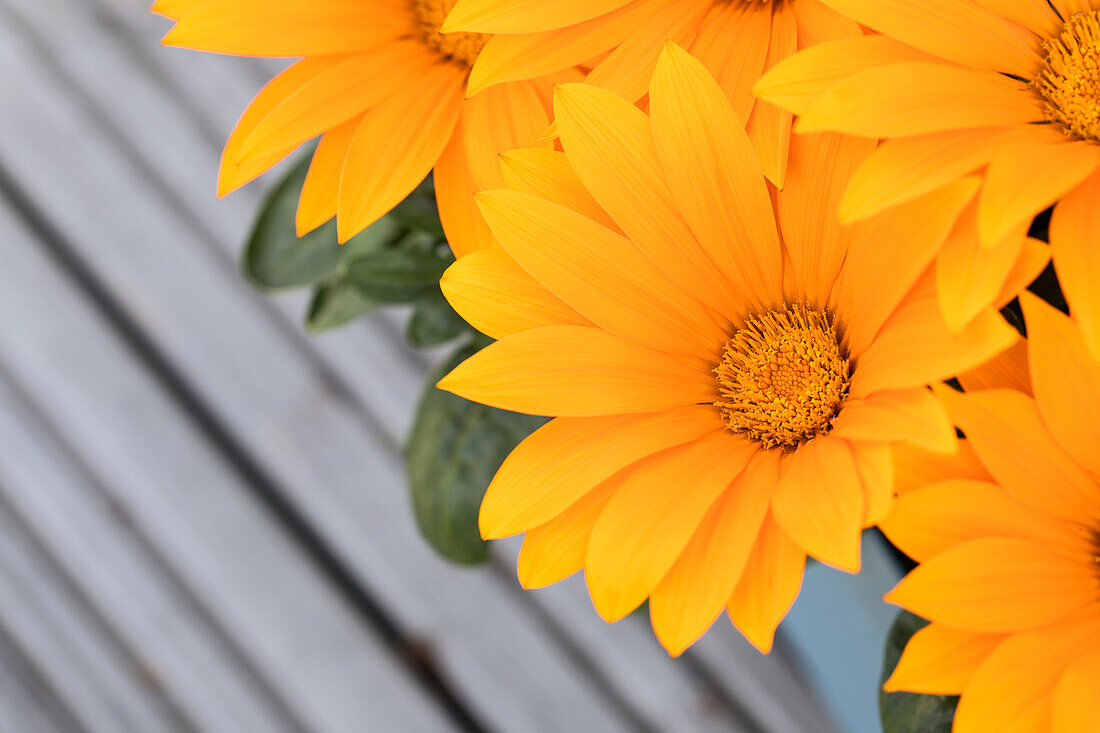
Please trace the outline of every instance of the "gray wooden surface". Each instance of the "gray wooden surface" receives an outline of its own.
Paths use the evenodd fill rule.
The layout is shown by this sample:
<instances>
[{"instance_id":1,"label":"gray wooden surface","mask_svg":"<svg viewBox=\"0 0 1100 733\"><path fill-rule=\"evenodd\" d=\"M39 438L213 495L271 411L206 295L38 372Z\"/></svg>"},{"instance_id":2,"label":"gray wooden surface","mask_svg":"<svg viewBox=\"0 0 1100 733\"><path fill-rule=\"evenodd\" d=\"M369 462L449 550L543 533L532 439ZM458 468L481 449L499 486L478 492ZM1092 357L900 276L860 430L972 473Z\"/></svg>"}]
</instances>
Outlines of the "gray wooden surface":
<instances>
[{"instance_id":1,"label":"gray wooden surface","mask_svg":"<svg viewBox=\"0 0 1100 733\"><path fill-rule=\"evenodd\" d=\"M252 292L239 275L237 254L264 183L217 201L213 188L219 148L244 104L278 65L160 48L167 22L146 12L144 0L0 0L0 732L312 731L827 731L832 729L783 650L761 658L724 621L681 660L669 660L639 616L608 627L593 612L579 577L537 592L521 592L514 577L515 542L500 542L489 565L457 568L436 557L418 536L409 510L399 451L429 359L402 346L399 313L384 314L323 337L306 337L300 327L303 295L269 299Z\"/></svg>"}]
</instances>

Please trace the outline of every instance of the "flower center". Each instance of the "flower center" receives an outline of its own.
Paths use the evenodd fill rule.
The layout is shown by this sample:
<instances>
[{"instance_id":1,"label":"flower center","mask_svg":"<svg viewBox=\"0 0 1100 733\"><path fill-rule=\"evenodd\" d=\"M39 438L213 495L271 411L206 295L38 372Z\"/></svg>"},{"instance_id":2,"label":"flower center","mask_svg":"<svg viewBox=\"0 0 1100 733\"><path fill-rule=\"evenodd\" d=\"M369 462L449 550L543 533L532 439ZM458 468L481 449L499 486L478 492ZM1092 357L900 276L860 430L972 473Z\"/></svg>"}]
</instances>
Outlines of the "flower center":
<instances>
[{"instance_id":1,"label":"flower center","mask_svg":"<svg viewBox=\"0 0 1100 733\"><path fill-rule=\"evenodd\" d=\"M414 10L424 34L424 40L427 45L448 59L457 61L467 66L472 66L483 48L490 38L491 34L467 33L450 33L445 35L440 33L441 26L457 0L412 0Z\"/></svg>"},{"instance_id":2,"label":"flower center","mask_svg":"<svg viewBox=\"0 0 1100 733\"><path fill-rule=\"evenodd\" d=\"M744 435L768 448L792 448L818 435L827 433L843 402L848 396L851 371L848 360L842 352L834 320L823 311L792 304L784 309L750 317L745 326L736 332L726 344L721 362L714 371L719 385L719 398L716 402L729 430Z\"/></svg>"},{"instance_id":3,"label":"flower center","mask_svg":"<svg viewBox=\"0 0 1100 733\"><path fill-rule=\"evenodd\" d=\"M1069 137L1100 144L1100 11L1075 13L1065 25L1063 32L1056 38L1046 41L1043 47L1047 55L1042 69L1032 84L1045 101L1044 112L1050 122L1060 125Z\"/></svg>"}]
</instances>

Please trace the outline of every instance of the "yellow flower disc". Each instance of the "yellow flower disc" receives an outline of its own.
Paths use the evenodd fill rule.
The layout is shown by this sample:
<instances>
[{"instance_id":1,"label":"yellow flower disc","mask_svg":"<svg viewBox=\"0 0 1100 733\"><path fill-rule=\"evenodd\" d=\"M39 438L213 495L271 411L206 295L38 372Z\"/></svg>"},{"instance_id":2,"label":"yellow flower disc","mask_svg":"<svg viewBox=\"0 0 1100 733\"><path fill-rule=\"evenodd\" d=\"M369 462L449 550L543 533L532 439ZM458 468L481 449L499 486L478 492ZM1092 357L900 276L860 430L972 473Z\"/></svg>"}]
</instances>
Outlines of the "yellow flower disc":
<instances>
[{"instance_id":1,"label":"yellow flower disc","mask_svg":"<svg viewBox=\"0 0 1100 733\"><path fill-rule=\"evenodd\" d=\"M1046 58L1043 68L1033 84L1045 101L1044 111L1048 120L1059 125L1071 137L1100 144L1100 12L1079 13L1070 18L1061 34L1045 43Z\"/></svg>"},{"instance_id":2,"label":"yellow flower disc","mask_svg":"<svg viewBox=\"0 0 1100 733\"><path fill-rule=\"evenodd\" d=\"M768 448L784 447L791 448L828 431L849 391L851 369L841 347L834 322L827 313L792 304L783 310L753 316L726 344L722 360L714 372L718 380L720 399L716 402L729 430L747 436Z\"/></svg>"},{"instance_id":3,"label":"yellow flower disc","mask_svg":"<svg viewBox=\"0 0 1100 733\"><path fill-rule=\"evenodd\" d=\"M458 0L413 0L413 5L424 33L424 39L428 46L434 49L447 58L471 67L492 35L477 33L450 33L445 35L440 33L440 27Z\"/></svg>"}]
</instances>

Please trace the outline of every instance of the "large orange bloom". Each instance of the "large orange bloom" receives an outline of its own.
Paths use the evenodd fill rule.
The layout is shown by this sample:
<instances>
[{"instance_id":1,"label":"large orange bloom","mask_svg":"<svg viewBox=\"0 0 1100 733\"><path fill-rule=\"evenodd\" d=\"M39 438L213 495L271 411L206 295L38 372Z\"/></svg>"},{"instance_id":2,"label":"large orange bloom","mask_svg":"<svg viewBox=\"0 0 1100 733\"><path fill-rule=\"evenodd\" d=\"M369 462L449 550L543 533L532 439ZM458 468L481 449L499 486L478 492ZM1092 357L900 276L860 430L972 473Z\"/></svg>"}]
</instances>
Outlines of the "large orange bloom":
<instances>
[{"instance_id":1,"label":"large orange bloom","mask_svg":"<svg viewBox=\"0 0 1100 733\"><path fill-rule=\"evenodd\" d=\"M733 103L737 117L747 124L750 137L759 152L764 174L782 187L787 163L792 116L775 106L755 100L750 90L763 71L798 50L820 42L860 36L860 26L814 0L501 0L459 0L443 28L448 31L478 31L496 33L474 66L470 83L471 94L501 82L531 78L580 64L593 67L586 80L637 101L644 95L664 41L671 40L687 48L708 67Z\"/></svg>"},{"instance_id":2,"label":"large orange bloom","mask_svg":"<svg viewBox=\"0 0 1100 733\"><path fill-rule=\"evenodd\" d=\"M793 140L787 187L770 191L746 133L722 90L699 62L671 44L662 55L649 89L651 116L614 93L586 84L562 85L554 109L564 152L525 149L504 155L505 189L478 194L483 214L503 248L462 257L441 280L444 294L469 322L498 341L458 366L439 386L470 399L511 410L555 417L510 454L486 493L479 520L486 538L526 533L518 567L527 587L549 584L584 568L595 607L608 620L619 619L648 598L655 632L669 651L677 654L702 634L723 609L752 642L764 651L799 589L806 553L851 572L859 567L859 531L886 514L892 498L891 446L906 441L941 453L955 450L954 433L940 404L923 385L976 366L1015 342L1017 334L989 307L956 335L947 329L929 285L932 259L953 232L953 224L976 192L977 181L966 180L858 226L843 230L831 215L848 174L873 146L855 138L816 136ZM1014 281L1026 280L1046 261L1040 245L1018 263Z\"/></svg>"},{"instance_id":3,"label":"large orange bloom","mask_svg":"<svg viewBox=\"0 0 1100 733\"><path fill-rule=\"evenodd\" d=\"M921 564L886 597L933 622L913 636L885 689L961 695L954 726L955 733L1048 732L1091 733L1100 719L1100 507L1100 367L1091 359L1078 327L1067 317L1028 293L1022 297L1029 334L1026 351L1016 348L991 364L965 394L943 389L946 404L988 473L984 476L932 470L942 479L902 495L882 527L893 542Z\"/></svg>"},{"instance_id":4,"label":"large orange bloom","mask_svg":"<svg viewBox=\"0 0 1100 733\"><path fill-rule=\"evenodd\" d=\"M253 100L227 142L219 175L218 192L224 195L266 171L308 139L321 136L299 203L297 224L300 235L337 216L340 241L346 241L399 203L435 167L436 191L442 222L456 255L484 247L492 240L471 199L472 191L502 186L497 156L503 150L534 144L550 125L551 80L523 81L502 85L471 100L464 100L468 72L489 37L475 34L440 35L439 28L455 0L156 0L152 9L178 22L163 40L166 44L231 54L302 58L276 77Z\"/></svg>"},{"instance_id":5,"label":"large orange bloom","mask_svg":"<svg viewBox=\"0 0 1100 733\"><path fill-rule=\"evenodd\" d=\"M823 0L827 5L884 34L822 45L795 56L767 73L755 90L763 97L801 116L794 129L801 132L828 130L887 140L852 180L839 208L842 221L852 222L981 169L986 177L977 212L982 242L992 247L1058 200L1051 226L1052 254L1060 280L1094 357L1100 358L1100 152L1100 0Z\"/></svg>"}]
</instances>

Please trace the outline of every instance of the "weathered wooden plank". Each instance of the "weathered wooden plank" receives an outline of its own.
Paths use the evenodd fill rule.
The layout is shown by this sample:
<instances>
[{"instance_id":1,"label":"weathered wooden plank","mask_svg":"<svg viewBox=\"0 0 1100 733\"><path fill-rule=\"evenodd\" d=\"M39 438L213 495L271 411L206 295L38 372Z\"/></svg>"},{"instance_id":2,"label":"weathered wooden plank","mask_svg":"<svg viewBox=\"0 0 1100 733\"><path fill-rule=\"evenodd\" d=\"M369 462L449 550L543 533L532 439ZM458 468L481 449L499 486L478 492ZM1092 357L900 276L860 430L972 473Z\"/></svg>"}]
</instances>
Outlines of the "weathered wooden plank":
<instances>
[{"instance_id":1,"label":"weathered wooden plank","mask_svg":"<svg viewBox=\"0 0 1100 733\"><path fill-rule=\"evenodd\" d=\"M17 423L19 411L3 409L0 430L6 450L0 460L3 489L83 593L145 669L155 669L166 696L202 731L344 731L366 725L382 730L449 731L448 719L408 672L348 608L226 462L83 295L13 217L6 203L0 203L0 241L4 241L4 266L0 270L0 363L53 424L58 440L70 446L89 475L81 484L57 457L36 453L49 448L49 437Z\"/></svg>"},{"instance_id":2,"label":"weathered wooden plank","mask_svg":"<svg viewBox=\"0 0 1100 733\"><path fill-rule=\"evenodd\" d=\"M783 722L796 729L821 730L827 727L820 712L780 659L762 659L732 630L709 637L684 661L670 661L655 645L643 622L616 626L612 633L594 616L581 586L568 590L551 589L535 595L535 602L570 640L618 693L656 724L694 714L700 708L729 715L729 707L714 699L742 697L749 702L733 702L752 708L752 714L763 722ZM239 101L223 96L215 100L194 82L208 73L218 73L222 82L244 66L240 61L159 48L155 42L165 25L142 13L133 0L99 0L99 10L111 16L111 22L138 36L128 41L145 50L140 69L157 68L157 77L175 89L186 89L187 105L201 110L205 118L198 128L222 125L225 132L252 91L253 75L240 75ZM359 399L375 413L391 435L402 435L407 427L409 403L416 391L422 369L399 374L388 371L382 377L363 368L379 359L378 340L386 335L368 325L318 339L315 345ZM167 148L156 139L141 140L140 130L128 129L137 136L132 141L155 159L169 149L193 162L203 154L184 155L189 137L183 133ZM180 193L190 207L203 211L233 205L233 198L215 205L211 197L190 199L213 178L189 183L189 193ZM82 87L96 86L99 75L78 73L89 66L77 60L70 64ZM157 103L148 103L144 109L161 123L150 127L159 132L171 123ZM140 97L147 84L135 80L127 90L128 98ZM66 14L68 23L80 20L81 8L71 7ZM194 110L177 106L178 120L194 116ZM206 176L212 176L216 150L205 152L210 164ZM100 83L95 94L111 96L110 85ZM113 118L122 128L128 124L121 114ZM238 197L252 200L247 189ZM395 396L401 407L392 409ZM238 245L229 242L230 252Z\"/></svg>"},{"instance_id":3,"label":"weathered wooden plank","mask_svg":"<svg viewBox=\"0 0 1100 733\"><path fill-rule=\"evenodd\" d=\"M184 214L170 207L103 135L80 102L58 84L53 71L27 44L27 33L3 38L0 67L6 110L12 102L11 136L0 143L0 159L56 224L77 253L120 303L141 322L136 327L165 355L256 465L262 466L341 553L405 634L422 639L439 663L444 679L467 698L479 717L502 730L625 730L633 726L630 716L589 688L588 672L558 646L555 639L523 611L524 606L489 568L462 573L435 557L418 536L410 518L398 457L380 448L378 438L310 362L265 315L268 305L248 291L236 271L197 244ZM126 216L102 216L122 202Z\"/></svg>"},{"instance_id":4,"label":"weathered wooden plank","mask_svg":"<svg viewBox=\"0 0 1100 733\"><path fill-rule=\"evenodd\" d=\"M87 733L72 714L52 691L37 669L27 659L5 627L0 623L0 731L15 733Z\"/></svg>"},{"instance_id":5,"label":"weathered wooden plank","mask_svg":"<svg viewBox=\"0 0 1100 733\"><path fill-rule=\"evenodd\" d=\"M83 604L76 591L45 554L5 500L0 501L0 582L5 590L0 596L0 619L14 659L19 659L34 678L28 681L43 698L54 697L55 703L42 705L45 712L63 716L69 727L125 733L194 730L164 699L153 683L152 667L142 680L142 669L108 634L97 617ZM9 386L0 379L0 408L5 422L10 422L7 409L19 409L11 403ZM9 705L6 690L0 710ZM10 489L3 479L0 489Z\"/></svg>"}]
</instances>

